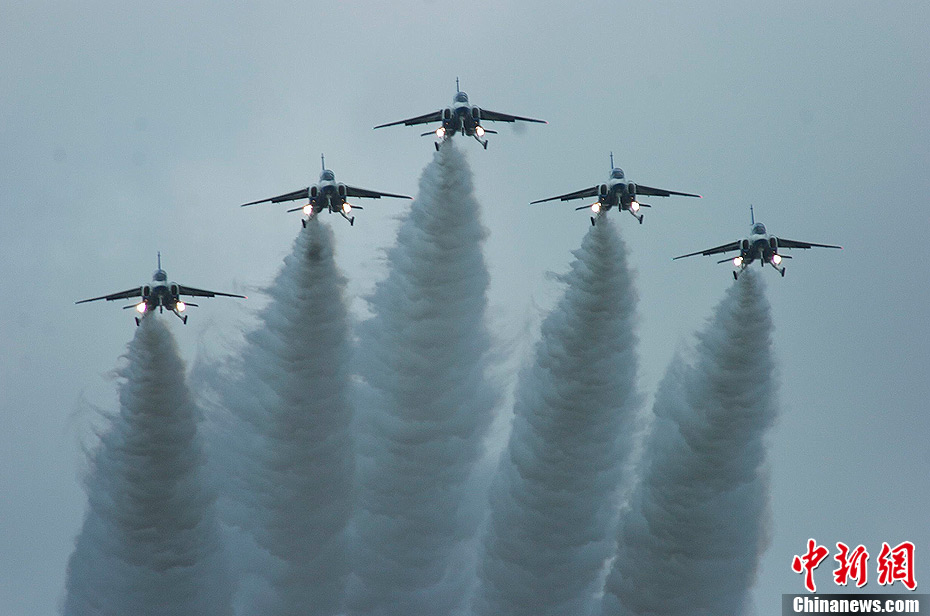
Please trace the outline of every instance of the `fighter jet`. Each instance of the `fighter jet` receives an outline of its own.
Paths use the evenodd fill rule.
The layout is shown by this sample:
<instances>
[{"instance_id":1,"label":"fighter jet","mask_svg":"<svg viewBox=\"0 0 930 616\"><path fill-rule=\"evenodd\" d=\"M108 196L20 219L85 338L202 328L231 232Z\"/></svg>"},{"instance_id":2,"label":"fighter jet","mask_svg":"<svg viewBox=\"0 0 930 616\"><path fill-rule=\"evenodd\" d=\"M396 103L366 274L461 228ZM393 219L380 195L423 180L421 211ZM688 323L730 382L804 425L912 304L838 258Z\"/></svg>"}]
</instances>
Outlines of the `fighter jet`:
<instances>
[{"instance_id":1,"label":"fighter jet","mask_svg":"<svg viewBox=\"0 0 930 616\"><path fill-rule=\"evenodd\" d=\"M625 178L623 170L614 166L613 152L610 156L611 172L607 182L577 191L531 202L533 204L556 200L566 201L596 196L597 200L592 204L579 207L575 211L590 207L595 215L590 218L592 226L596 224L596 219L602 216L613 207L628 211L642 224L643 220L643 214L639 213L641 207L652 207L648 204L641 203L636 199L640 195L667 197L671 195L676 195L701 198L701 195L674 191L637 184Z\"/></svg>"},{"instance_id":2,"label":"fighter jet","mask_svg":"<svg viewBox=\"0 0 930 616\"><path fill-rule=\"evenodd\" d=\"M161 267L159 251L158 256L158 269L154 272L152 281L139 287L108 295L77 301L76 304L84 303L103 299L109 301L141 297L141 301L124 307L124 309L135 308L140 315L135 318L137 326L141 324L141 319L158 309L161 313L166 309L174 313L186 324L188 316L180 314L188 307L199 305L181 301L180 295L203 297L225 296L229 297L244 298L246 296L206 290L180 285L175 282L169 282L166 273Z\"/></svg>"},{"instance_id":3,"label":"fighter jet","mask_svg":"<svg viewBox=\"0 0 930 616\"><path fill-rule=\"evenodd\" d=\"M350 186L336 181L334 172L325 168L325 159L321 153L322 170L318 183L299 190L274 197L243 204L242 207L268 202L274 203L304 199L310 200L307 204L300 207L287 210L289 212L302 211L307 215L307 219L302 219L302 225L306 228L307 221L326 208L330 213L339 212L353 227L355 217L349 215L353 209L364 209L360 206L351 204L345 199L349 197L379 199L383 197L390 197L406 199L413 199L409 196L380 192Z\"/></svg>"},{"instance_id":4,"label":"fighter jet","mask_svg":"<svg viewBox=\"0 0 930 616\"><path fill-rule=\"evenodd\" d=\"M791 256L780 254L779 249L786 248L809 249L813 247L820 247L841 249L841 246L804 242L781 238L768 234L764 225L755 222L752 206L750 206L751 214L751 231L747 238L712 248L706 250L674 257L673 260L698 255L710 255L739 250L740 254L732 259L726 258L717 263L732 262L737 269L733 271L734 279L738 279L738 274L754 261L758 259L762 268L767 262L784 277L786 267L781 265L783 259L792 258Z\"/></svg>"},{"instance_id":5,"label":"fighter jet","mask_svg":"<svg viewBox=\"0 0 930 616\"><path fill-rule=\"evenodd\" d=\"M434 131L422 133L421 137L435 134L438 139L434 144L437 152L442 142L458 133L473 137L487 150L488 140L483 138L485 134L498 134L493 130L484 128L481 122L512 122L519 121L541 123L548 124L543 120L501 113L484 109L469 103L468 95L459 89L459 79L456 77L456 92L451 106L434 112L407 119L375 126L375 129L402 124L408 126L438 122L443 124Z\"/></svg>"}]
</instances>

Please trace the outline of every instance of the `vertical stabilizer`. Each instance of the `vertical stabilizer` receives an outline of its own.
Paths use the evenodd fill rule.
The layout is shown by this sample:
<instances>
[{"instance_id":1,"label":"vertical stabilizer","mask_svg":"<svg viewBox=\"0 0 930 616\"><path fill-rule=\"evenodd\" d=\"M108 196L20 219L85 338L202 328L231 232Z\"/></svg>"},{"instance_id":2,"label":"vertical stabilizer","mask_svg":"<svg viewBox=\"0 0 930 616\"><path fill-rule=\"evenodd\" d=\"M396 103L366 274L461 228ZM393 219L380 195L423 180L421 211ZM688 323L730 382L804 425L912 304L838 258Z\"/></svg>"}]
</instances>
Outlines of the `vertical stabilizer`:
<instances>
[{"instance_id":1,"label":"vertical stabilizer","mask_svg":"<svg viewBox=\"0 0 930 616\"><path fill-rule=\"evenodd\" d=\"M456 92L459 93L460 91L459 83L459 79L460 78L456 77Z\"/></svg>"},{"instance_id":2,"label":"vertical stabilizer","mask_svg":"<svg viewBox=\"0 0 930 616\"><path fill-rule=\"evenodd\" d=\"M754 218L753 205L751 204L750 203L751 220L751 224L754 225Z\"/></svg>"},{"instance_id":3,"label":"vertical stabilizer","mask_svg":"<svg viewBox=\"0 0 930 616\"><path fill-rule=\"evenodd\" d=\"M610 153L610 163L611 171L613 170L614 166L614 158L612 150Z\"/></svg>"},{"instance_id":4,"label":"vertical stabilizer","mask_svg":"<svg viewBox=\"0 0 930 616\"><path fill-rule=\"evenodd\" d=\"M160 251L158 251L157 254L157 267L160 271L161 270Z\"/></svg>"},{"instance_id":5,"label":"vertical stabilizer","mask_svg":"<svg viewBox=\"0 0 930 616\"><path fill-rule=\"evenodd\" d=\"M323 153L321 153L321 165L322 171L325 171L326 170L325 165L325 158Z\"/></svg>"}]
</instances>

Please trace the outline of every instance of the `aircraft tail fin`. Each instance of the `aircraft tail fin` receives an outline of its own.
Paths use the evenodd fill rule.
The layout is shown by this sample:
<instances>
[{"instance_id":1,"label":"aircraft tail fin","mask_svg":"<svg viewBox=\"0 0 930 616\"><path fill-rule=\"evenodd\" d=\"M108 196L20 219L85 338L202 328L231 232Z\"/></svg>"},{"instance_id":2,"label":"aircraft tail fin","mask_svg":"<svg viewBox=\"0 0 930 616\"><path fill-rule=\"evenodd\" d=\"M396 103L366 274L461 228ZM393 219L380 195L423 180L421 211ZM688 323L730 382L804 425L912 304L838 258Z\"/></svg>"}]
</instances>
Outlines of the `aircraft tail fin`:
<instances>
[{"instance_id":1,"label":"aircraft tail fin","mask_svg":"<svg viewBox=\"0 0 930 616\"><path fill-rule=\"evenodd\" d=\"M753 205L751 204L750 203L751 220L751 224L754 225L754 218Z\"/></svg>"},{"instance_id":2,"label":"aircraft tail fin","mask_svg":"<svg viewBox=\"0 0 930 616\"><path fill-rule=\"evenodd\" d=\"M161 262L160 251L158 251L157 254L157 267L160 271L161 267Z\"/></svg>"},{"instance_id":3,"label":"aircraft tail fin","mask_svg":"<svg viewBox=\"0 0 930 616\"><path fill-rule=\"evenodd\" d=\"M321 153L321 165L322 171L325 171L326 170L325 165L325 158L323 153Z\"/></svg>"},{"instance_id":4,"label":"aircraft tail fin","mask_svg":"<svg viewBox=\"0 0 930 616\"><path fill-rule=\"evenodd\" d=\"M614 166L614 158L612 150L610 153L610 163L611 171L613 170Z\"/></svg>"}]
</instances>

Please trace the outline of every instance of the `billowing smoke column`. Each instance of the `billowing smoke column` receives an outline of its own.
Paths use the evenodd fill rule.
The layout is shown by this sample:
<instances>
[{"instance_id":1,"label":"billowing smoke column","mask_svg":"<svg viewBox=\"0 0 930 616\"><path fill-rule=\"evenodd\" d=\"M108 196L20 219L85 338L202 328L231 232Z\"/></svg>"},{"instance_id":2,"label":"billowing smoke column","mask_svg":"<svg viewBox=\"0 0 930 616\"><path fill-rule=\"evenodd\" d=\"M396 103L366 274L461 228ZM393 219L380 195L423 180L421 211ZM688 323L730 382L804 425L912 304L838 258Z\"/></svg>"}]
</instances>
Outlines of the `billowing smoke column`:
<instances>
[{"instance_id":1,"label":"billowing smoke column","mask_svg":"<svg viewBox=\"0 0 930 616\"><path fill-rule=\"evenodd\" d=\"M204 457L198 431L199 411L193 403L185 379L184 366L168 328L155 314L144 319L128 349L125 365L118 371L122 381L119 389L120 409L94 452L87 484L89 509L68 566L64 612L65 616L101 616L198 614L224 616L231 615L231 585L224 562L214 512L212 495L203 487Z\"/></svg>"},{"instance_id":2,"label":"billowing smoke column","mask_svg":"<svg viewBox=\"0 0 930 616\"><path fill-rule=\"evenodd\" d=\"M270 615L332 615L341 611L348 568L346 529L352 508L353 456L349 320L344 294L345 280L334 261L333 232L329 226L313 218L295 240L293 250L268 291L270 302L259 314L260 327L247 335L240 367L240 380L223 392L224 403L232 412L238 432L229 441L238 442L241 459L226 462L242 472L241 482L229 485L234 497L244 501L245 515L238 522L272 558L260 564L270 591L243 598L243 612Z\"/></svg>"},{"instance_id":3,"label":"billowing smoke column","mask_svg":"<svg viewBox=\"0 0 930 616\"><path fill-rule=\"evenodd\" d=\"M646 441L641 480L619 530L617 558L608 577L603 602L603 616L660 614L677 615L745 614L748 609L748 591L753 583L759 557L767 542L768 492L764 437L776 414L776 388L772 350L772 322L769 306L756 273L748 270L730 287L698 341L694 366L675 358L657 391L652 432Z\"/></svg>"},{"instance_id":4,"label":"billowing smoke column","mask_svg":"<svg viewBox=\"0 0 930 616\"><path fill-rule=\"evenodd\" d=\"M626 249L610 223L604 219L589 231L568 273L561 278L567 285L564 296L544 321L533 365L522 372L516 393L514 427L491 493L491 515L479 571L479 583L473 608L476 615L576 616L590 613L604 566L614 547L617 495L624 463L630 454L633 419L641 401L636 389L637 362L634 329L636 297L626 259Z\"/></svg>"},{"instance_id":5,"label":"billowing smoke column","mask_svg":"<svg viewBox=\"0 0 930 616\"><path fill-rule=\"evenodd\" d=\"M411 616L453 613L462 606L472 575L464 548L475 533L483 499L475 495L472 470L483 452L482 441L492 417L496 396L484 377L490 343L485 324L486 292L490 280L480 247L486 233L479 220L479 206L474 197L470 171L463 154L447 141L421 175L419 194L398 232L397 244L387 252L388 277L378 284L369 302L375 316L361 327L359 346L359 367L366 384L361 388L358 471L358 507L355 522L354 578L349 593L350 613Z\"/></svg>"}]
</instances>

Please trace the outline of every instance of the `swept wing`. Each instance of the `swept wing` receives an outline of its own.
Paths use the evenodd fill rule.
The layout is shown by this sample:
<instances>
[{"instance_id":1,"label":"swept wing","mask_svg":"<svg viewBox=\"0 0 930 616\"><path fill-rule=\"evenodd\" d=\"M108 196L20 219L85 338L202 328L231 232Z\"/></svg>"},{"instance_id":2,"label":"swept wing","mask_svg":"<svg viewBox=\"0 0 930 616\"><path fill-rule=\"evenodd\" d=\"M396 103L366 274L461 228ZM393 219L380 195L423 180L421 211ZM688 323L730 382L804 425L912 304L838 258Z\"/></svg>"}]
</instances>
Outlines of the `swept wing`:
<instances>
[{"instance_id":1,"label":"swept wing","mask_svg":"<svg viewBox=\"0 0 930 616\"><path fill-rule=\"evenodd\" d=\"M636 183L636 194L639 195L654 196L667 197L672 195L694 197L701 198L701 195L689 193L679 192L658 188L654 188Z\"/></svg>"},{"instance_id":2,"label":"swept wing","mask_svg":"<svg viewBox=\"0 0 930 616\"><path fill-rule=\"evenodd\" d=\"M787 239L777 238L778 248L789 248L808 249L814 247L836 248L841 250L842 246L804 242Z\"/></svg>"},{"instance_id":3,"label":"swept wing","mask_svg":"<svg viewBox=\"0 0 930 616\"><path fill-rule=\"evenodd\" d=\"M437 111L407 119L388 123L380 125L374 127L375 129L385 127L403 124L409 126L434 122L442 120L442 110Z\"/></svg>"},{"instance_id":4,"label":"swept wing","mask_svg":"<svg viewBox=\"0 0 930 616\"><path fill-rule=\"evenodd\" d=\"M142 286L108 295L82 300L75 302L77 304L100 300L102 299L109 301L138 297L142 296Z\"/></svg>"},{"instance_id":5,"label":"swept wing","mask_svg":"<svg viewBox=\"0 0 930 616\"><path fill-rule=\"evenodd\" d=\"M531 204L534 204L548 201L557 200L567 201L576 199L596 196L598 194L597 190L597 186L592 187L569 193L548 198L532 201Z\"/></svg>"},{"instance_id":6,"label":"swept wing","mask_svg":"<svg viewBox=\"0 0 930 616\"><path fill-rule=\"evenodd\" d=\"M242 207L268 202L275 203L309 198L309 187L274 197L264 199L243 204Z\"/></svg>"},{"instance_id":7,"label":"swept wing","mask_svg":"<svg viewBox=\"0 0 930 616\"><path fill-rule=\"evenodd\" d=\"M547 121L538 119L513 115L492 111L482 108L481 107L480 115L482 120L501 122L509 122L522 121L540 123L548 123Z\"/></svg>"},{"instance_id":8,"label":"swept wing","mask_svg":"<svg viewBox=\"0 0 930 616\"><path fill-rule=\"evenodd\" d=\"M382 197L390 197L406 199L413 199L410 196L374 191L346 185L346 192L347 196L361 198L367 198L378 199Z\"/></svg>"},{"instance_id":9,"label":"swept wing","mask_svg":"<svg viewBox=\"0 0 930 616\"><path fill-rule=\"evenodd\" d=\"M740 249L740 241L735 241L723 245L701 251L678 256L673 258L673 260L679 259L692 256L701 255L705 256L727 252Z\"/></svg>"},{"instance_id":10,"label":"swept wing","mask_svg":"<svg viewBox=\"0 0 930 616\"><path fill-rule=\"evenodd\" d=\"M225 296L228 297L245 298L245 296L241 295L219 292L212 291L180 285L178 291L179 295L183 295L205 297Z\"/></svg>"}]
</instances>

